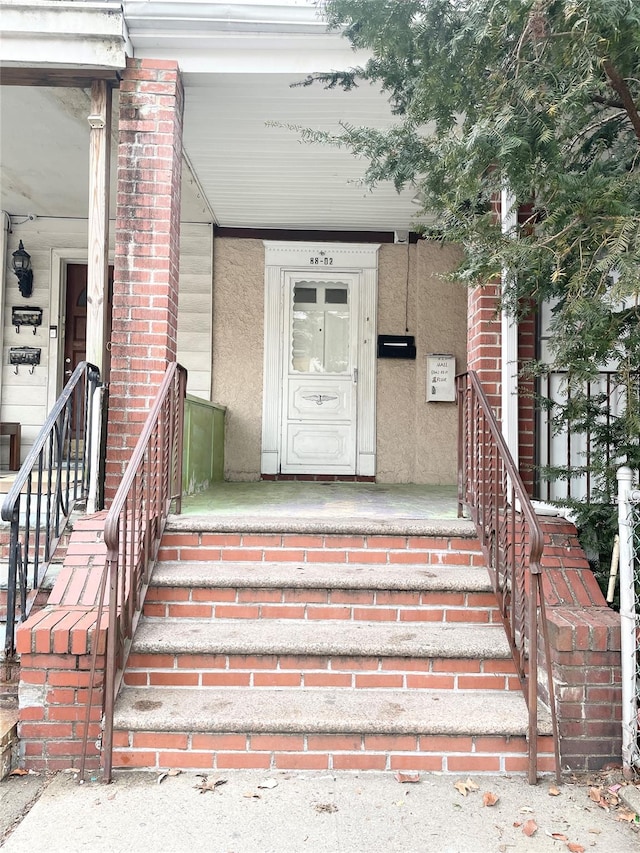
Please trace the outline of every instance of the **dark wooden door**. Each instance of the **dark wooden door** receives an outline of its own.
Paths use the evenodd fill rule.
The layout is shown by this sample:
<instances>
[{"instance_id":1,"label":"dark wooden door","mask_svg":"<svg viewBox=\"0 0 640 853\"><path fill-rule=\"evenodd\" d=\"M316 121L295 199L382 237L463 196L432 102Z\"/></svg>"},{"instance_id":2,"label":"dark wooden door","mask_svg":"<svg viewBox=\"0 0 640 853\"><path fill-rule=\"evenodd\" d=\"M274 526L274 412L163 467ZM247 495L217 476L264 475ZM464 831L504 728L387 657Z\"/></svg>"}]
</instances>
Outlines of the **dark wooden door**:
<instances>
[{"instance_id":1,"label":"dark wooden door","mask_svg":"<svg viewBox=\"0 0 640 853\"><path fill-rule=\"evenodd\" d=\"M64 385L78 364L86 358L87 289L87 264L68 264L67 269L64 356ZM113 267L109 266L108 276L107 325L106 341L110 339L111 322L113 275ZM103 381L108 381L108 351L105 358Z\"/></svg>"},{"instance_id":2,"label":"dark wooden door","mask_svg":"<svg viewBox=\"0 0 640 853\"><path fill-rule=\"evenodd\" d=\"M87 285L87 266L83 264L68 264L67 269L64 357L64 385L78 364L85 359L86 353Z\"/></svg>"}]
</instances>

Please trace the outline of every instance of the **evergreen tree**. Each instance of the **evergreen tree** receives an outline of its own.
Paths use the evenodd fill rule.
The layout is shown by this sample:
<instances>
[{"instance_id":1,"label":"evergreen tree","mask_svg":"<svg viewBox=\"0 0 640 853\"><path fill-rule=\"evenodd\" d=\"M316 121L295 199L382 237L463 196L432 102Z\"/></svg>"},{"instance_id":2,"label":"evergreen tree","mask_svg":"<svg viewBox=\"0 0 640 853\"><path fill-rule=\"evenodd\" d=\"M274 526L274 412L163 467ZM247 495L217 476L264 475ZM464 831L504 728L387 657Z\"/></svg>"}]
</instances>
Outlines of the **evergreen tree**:
<instances>
[{"instance_id":1,"label":"evergreen tree","mask_svg":"<svg viewBox=\"0 0 640 853\"><path fill-rule=\"evenodd\" d=\"M594 449L589 462L605 503L610 501L618 460L640 468L640 416L637 375L640 357L640 0L328 0L317 4L331 27L341 29L354 47L366 50L372 57L362 67L311 76L301 83L352 88L364 80L382 87L399 122L387 131L343 124L340 134L329 134L298 128L306 139L345 146L368 161L367 182L392 181L397 188L414 184L426 211L436 214L437 228L424 236L460 242L466 253L458 276L474 286L496 278L505 267L513 273L504 300L514 314L545 299L554 303L551 333L552 369L570 371L571 405L554 410L555 419L591 432ZM603 399L587 399L585 385L605 364L617 371L617 382L628 400L624 414L605 423L600 416ZM506 184L519 205L531 205L527 221L519 227L518 239L503 235L490 209L490 201ZM605 511L605 523L610 525L612 513Z\"/></svg>"}]
</instances>

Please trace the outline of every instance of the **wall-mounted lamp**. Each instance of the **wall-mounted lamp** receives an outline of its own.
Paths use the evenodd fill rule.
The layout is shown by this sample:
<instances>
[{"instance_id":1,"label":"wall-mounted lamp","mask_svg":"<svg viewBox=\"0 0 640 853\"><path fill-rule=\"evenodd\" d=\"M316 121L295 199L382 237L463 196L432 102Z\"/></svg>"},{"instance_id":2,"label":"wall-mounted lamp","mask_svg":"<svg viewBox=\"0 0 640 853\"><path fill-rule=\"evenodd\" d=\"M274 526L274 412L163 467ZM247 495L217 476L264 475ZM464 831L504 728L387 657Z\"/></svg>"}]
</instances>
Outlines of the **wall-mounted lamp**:
<instances>
[{"instance_id":1,"label":"wall-mounted lamp","mask_svg":"<svg viewBox=\"0 0 640 853\"><path fill-rule=\"evenodd\" d=\"M31 268L31 258L24 248L22 240L20 240L19 247L12 255L12 267L14 272L18 279L18 283L19 289L23 297L28 298L32 295L33 287L33 272Z\"/></svg>"}]
</instances>

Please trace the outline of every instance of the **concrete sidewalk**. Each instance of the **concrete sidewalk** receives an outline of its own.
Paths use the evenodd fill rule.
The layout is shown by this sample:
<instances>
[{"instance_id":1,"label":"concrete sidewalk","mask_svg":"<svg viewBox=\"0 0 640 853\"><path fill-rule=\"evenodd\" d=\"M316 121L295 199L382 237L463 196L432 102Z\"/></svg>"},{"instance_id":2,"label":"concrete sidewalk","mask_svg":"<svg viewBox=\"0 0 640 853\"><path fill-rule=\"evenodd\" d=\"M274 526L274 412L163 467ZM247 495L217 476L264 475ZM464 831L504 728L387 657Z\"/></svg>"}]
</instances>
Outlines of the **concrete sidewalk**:
<instances>
[{"instance_id":1,"label":"concrete sidewalk","mask_svg":"<svg viewBox=\"0 0 640 853\"><path fill-rule=\"evenodd\" d=\"M287 853L291 851L367 851L441 853L495 853L552 851L581 850L605 853L636 853L640 847L638 828L621 819L622 812L606 811L589 798L589 784L565 783L556 797L549 794L554 782L546 779L533 788L523 777L472 776L479 789L464 797L453 787L459 777L423 774L418 783L401 783L391 774L352 774L235 771L209 775L210 790L200 792L204 777L185 773L158 781L159 773L118 773L112 786L89 782L80 787L71 774L61 773L46 781L35 803L2 844L2 853L75 853L81 851L96 853L136 853L143 850L161 853ZM18 792L19 784L38 785L31 776L0 782L0 794ZM493 807L482 805L485 791L500 797ZM538 829L529 837L522 831L527 821L534 821ZM5 825L8 816L0 796Z\"/></svg>"}]
</instances>

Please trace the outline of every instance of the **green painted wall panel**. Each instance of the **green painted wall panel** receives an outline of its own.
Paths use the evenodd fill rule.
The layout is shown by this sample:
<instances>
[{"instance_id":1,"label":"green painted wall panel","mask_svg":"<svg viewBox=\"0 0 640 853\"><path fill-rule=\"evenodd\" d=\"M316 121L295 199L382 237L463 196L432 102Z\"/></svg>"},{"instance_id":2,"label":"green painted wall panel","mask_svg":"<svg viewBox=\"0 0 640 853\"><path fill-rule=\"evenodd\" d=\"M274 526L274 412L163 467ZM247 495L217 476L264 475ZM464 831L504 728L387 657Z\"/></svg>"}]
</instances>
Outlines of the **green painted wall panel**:
<instances>
[{"instance_id":1,"label":"green painted wall panel","mask_svg":"<svg viewBox=\"0 0 640 853\"><path fill-rule=\"evenodd\" d=\"M185 403L183 459L183 494L193 494L209 487L211 483L223 481L224 461L225 408L188 394Z\"/></svg>"}]
</instances>

